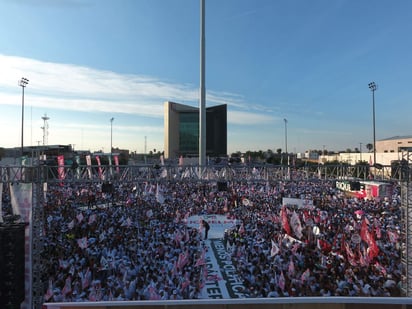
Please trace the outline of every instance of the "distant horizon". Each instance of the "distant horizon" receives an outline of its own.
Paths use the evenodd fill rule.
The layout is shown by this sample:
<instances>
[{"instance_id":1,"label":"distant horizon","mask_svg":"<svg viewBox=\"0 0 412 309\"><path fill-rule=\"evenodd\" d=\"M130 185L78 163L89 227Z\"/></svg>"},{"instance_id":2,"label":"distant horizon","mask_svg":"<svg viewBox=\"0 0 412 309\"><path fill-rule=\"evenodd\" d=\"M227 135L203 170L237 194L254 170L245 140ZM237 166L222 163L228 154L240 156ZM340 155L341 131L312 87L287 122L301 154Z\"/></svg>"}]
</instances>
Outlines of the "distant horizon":
<instances>
[{"instance_id":1,"label":"distant horizon","mask_svg":"<svg viewBox=\"0 0 412 309\"><path fill-rule=\"evenodd\" d=\"M347 150L351 150L352 153L359 153L361 149L358 147L337 150L331 149L320 149L310 148L301 152L296 152L289 150L288 151L289 154L301 154L301 153L325 151L330 152L335 154L338 153L348 153ZM252 150L240 151L240 150L227 153L227 156L240 152L243 154L249 151L254 152L267 152L271 151L275 154L277 149L281 149L283 155L285 149L279 147L275 149L264 149ZM24 148L43 148L59 146L69 146L73 147L73 144L67 144L57 143L59 144L39 145L24 145ZM110 155L110 152L104 151L101 149L92 150L90 149L83 149L73 148L73 152L77 151L81 152L100 153ZM151 152L155 154L164 152L164 150L156 149L156 153L152 150L148 150L146 153L142 152L136 152L136 154L148 154ZM0 148L19 151L21 148L20 146L8 147L4 147L0 146ZM115 150L121 151L126 150L130 153L134 153L134 151L129 150L131 149L114 147L113 153L115 153ZM373 150L369 151L364 151L367 150L366 145L362 148L362 153L373 153ZM192 154L190 157L194 157Z\"/></svg>"},{"instance_id":2,"label":"distant horizon","mask_svg":"<svg viewBox=\"0 0 412 309\"><path fill-rule=\"evenodd\" d=\"M290 152L301 153L311 149L329 149L336 151L355 148L373 142L372 93L367 84L375 82L377 86L374 96L376 111L376 140L411 134L410 117L412 110L409 75L412 69L411 41L406 39L411 33L412 1L398 0L395 5L384 1L315 1L229 0L224 1L206 0L206 107L227 103L227 129L228 153L267 150L286 149ZM113 147L141 153L155 149L164 151L163 102L168 101L199 107L200 33L200 1L125 0L121 2L90 0L83 2L65 0L57 2L22 0L3 2L0 14L0 65L0 105L2 138L1 147L19 147L21 138L23 88L17 84L23 77L29 79L24 91L24 145L35 145L43 141L43 116L48 116L47 144L72 144L78 149L95 149L106 151L110 149L111 131Z\"/></svg>"}]
</instances>

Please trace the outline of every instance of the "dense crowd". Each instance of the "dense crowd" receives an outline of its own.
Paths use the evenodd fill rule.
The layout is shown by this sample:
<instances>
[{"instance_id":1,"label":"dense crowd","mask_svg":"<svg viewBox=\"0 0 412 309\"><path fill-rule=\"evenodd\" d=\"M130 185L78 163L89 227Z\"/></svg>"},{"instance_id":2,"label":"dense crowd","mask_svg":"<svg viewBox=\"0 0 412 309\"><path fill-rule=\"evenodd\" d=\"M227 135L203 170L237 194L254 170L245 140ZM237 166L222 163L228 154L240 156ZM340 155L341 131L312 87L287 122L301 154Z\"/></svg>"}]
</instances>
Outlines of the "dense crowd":
<instances>
[{"instance_id":1,"label":"dense crowd","mask_svg":"<svg viewBox=\"0 0 412 309\"><path fill-rule=\"evenodd\" d=\"M250 297L347 296L400 296L402 274L401 251L401 226L400 193L395 185L392 195L380 200L363 200L347 196L335 188L333 180L299 180L296 176L294 180L280 180L272 183L239 181L228 183L227 190L219 191L216 182L204 183L191 182L131 183L116 185L108 192L103 192L100 184L73 184L49 186L46 197L43 259L44 263L45 300L53 302L116 300L148 300L193 299L205 297L202 291L207 279L204 260L206 245L201 227L193 228L187 226L186 219L194 215L221 214L235 219L238 224L221 236L225 243L228 256L234 263L245 287L244 294ZM314 201L304 206L281 204L284 197Z\"/></svg>"}]
</instances>

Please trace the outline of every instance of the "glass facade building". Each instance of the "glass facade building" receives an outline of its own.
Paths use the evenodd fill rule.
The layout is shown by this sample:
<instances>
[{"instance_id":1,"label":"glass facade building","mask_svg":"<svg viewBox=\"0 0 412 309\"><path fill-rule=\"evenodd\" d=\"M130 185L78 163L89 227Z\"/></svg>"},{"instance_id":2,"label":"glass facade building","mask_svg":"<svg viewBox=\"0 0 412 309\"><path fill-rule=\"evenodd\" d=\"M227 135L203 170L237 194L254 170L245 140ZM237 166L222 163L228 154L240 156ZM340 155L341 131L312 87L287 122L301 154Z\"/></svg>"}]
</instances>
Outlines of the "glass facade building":
<instances>
[{"instance_id":1,"label":"glass facade building","mask_svg":"<svg viewBox=\"0 0 412 309\"><path fill-rule=\"evenodd\" d=\"M194 107L172 102L165 102L164 109L164 114L165 158L177 158L181 156L197 157L199 153L199 109ZM206 108L206 156L227 156L227 105L225 104Z\"/></svg>"}]
</instances>

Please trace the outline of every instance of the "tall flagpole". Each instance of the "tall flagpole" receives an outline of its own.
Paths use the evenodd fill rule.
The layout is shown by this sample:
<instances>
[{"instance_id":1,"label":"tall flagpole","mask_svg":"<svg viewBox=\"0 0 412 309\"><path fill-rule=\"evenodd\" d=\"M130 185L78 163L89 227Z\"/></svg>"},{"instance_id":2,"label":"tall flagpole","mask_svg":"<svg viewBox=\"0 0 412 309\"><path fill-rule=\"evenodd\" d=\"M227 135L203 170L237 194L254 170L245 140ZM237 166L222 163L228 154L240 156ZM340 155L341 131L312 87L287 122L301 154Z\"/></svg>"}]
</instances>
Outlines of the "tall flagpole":
<instances>
[{"instance_id":1,"label":"tall flagpole","mask_svg":"<svg viewBox=\"0 0 412 309\"><path fill-rule=\"evenodd\" d=\"M206 120L205 97L205 0L200 0L201 20L201 26L200 59L200 99L199 106L200 104L199 113L199 164L200 168L205 167L206 161Z\"/></svg>"}]
</instances>

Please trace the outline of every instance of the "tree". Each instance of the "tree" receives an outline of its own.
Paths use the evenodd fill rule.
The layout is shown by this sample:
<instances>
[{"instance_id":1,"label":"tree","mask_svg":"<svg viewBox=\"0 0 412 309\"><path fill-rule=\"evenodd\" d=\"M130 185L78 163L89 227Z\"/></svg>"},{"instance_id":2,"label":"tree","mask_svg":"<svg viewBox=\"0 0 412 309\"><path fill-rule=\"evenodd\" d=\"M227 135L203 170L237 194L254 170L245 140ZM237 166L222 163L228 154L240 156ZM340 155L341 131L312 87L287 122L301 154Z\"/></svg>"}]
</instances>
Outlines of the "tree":
<instances>
[{"instance_id":1,"label":"tree","mask_svg":"<svg viewBox=\"0 0 412 309\"><path fill-rule=\"evenodd\" d=\"M366 148L367 148L370 153L374 147L373 144L369 143L367 145L366 143Z\"/></svg>"}]
</instances>

